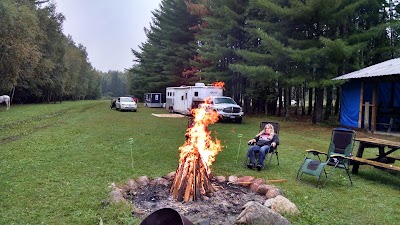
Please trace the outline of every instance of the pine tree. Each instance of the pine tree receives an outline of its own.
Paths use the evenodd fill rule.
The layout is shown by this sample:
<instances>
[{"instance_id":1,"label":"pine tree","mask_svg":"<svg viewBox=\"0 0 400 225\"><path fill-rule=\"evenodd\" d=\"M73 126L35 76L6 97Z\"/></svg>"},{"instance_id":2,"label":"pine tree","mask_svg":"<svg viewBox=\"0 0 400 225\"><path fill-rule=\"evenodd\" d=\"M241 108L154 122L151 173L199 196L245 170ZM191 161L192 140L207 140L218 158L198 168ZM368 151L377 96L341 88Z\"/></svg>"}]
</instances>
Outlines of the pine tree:
<instances>
[{"instance_id":1,"label":"pine tree","mask_svg":"<svg viewBox=\"0 0 400 225\"><path fill-rule=\"evenodd\" d=\"M225 94L234 97L236 101L243 102L244 96L242 95L246 81L239 72L237 73L229 69L229 65L240 60L238 56L235 52L236 49L241 49L245 38L243 29L245 22L244 14L248 0L215 0L204 2L209 11L202 19L204 23L196 37L199 42L199 49L198 53L202 61L195 65L201 70L198 74L205 82L224 81L226 85L226 90Z\"/></svg>"},{"instance_id":2,"label":"pine tree","mask_svg":"<svg viewBox=\"0 0 400 225\"><path fill-rule=\"evenodd\" d=\"M150 27L146 32L148 40L140 47L140 51L131 50L139 64L131 68L131 91L136 95L142 95L146 92L163 92L167 86L173 86L188 85L188 80L182 74L185 70L190 67L189 61L195 54L194 35L194 31L190 29L199 22L197 17L189 13L184 0L163 0L160 5L160 8L153 12L153 22Z\"/></svg>"},{"instance_id":3,"label":"pine tree","mask_svg":"<svg viewBox=\"0 0 400 225\"><path fill-rule=\"evenodd\" d=\"M277 1L250 0L246 25L248 25L246 30L250 35L245 50L239 50L238 54L243 57L245 63L232 65L231 68L244 74L250 79L252 93L255 100L259 99L263 100L263 93L267 93L268 88L272 88L275 84L285 89L285 100L289 100L289 88L293 86L299 86L307 79L307 88L315 88L314 122L320 122L323 118L323 111L324 89L333 87L332 78L352 69L360 63L376 62L377 58L384 59L384 55L379 53L384 51L380 50L388 46L385 19L387 14L382 8L384 1L380 0L370 1L341 1L337 0ZM285 105L285 116L288 116L288 104ZM265 90L257 93L254 88ZM271 85L266 87L265 83Z\"/></svg>"}]
</instances>

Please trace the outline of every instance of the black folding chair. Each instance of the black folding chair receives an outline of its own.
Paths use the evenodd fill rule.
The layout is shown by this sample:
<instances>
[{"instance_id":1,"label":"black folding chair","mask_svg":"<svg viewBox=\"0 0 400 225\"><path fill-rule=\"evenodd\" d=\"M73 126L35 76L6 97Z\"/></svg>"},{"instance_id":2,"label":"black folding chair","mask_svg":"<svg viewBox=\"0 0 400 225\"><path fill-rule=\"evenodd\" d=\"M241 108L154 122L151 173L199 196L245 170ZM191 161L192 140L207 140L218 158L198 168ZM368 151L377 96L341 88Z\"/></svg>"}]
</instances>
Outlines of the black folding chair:
<instances>
[{"instance_id":1,"label":"black folding chair","mask_svg":"<svg viewBox=\"0 0 400 225\"><path fill-rule=\"evenodd\" d=\"M264 168L266 166L268 167L270 164L274 155L275 155L277 160L277 163L279 166L278 144L275 148L271 146L270 151L267 155L266 159L264 159L268 162L264 164ZM259 127L259 131L263 130L266 124L271 124L274 128L274 132L279 136L280 127L279 123L276 122L264 121L260 123ZM246 169L249 162L249 157L246 151L246 156L244 162L244 167L246 167ZM256 160L258 156L258 153L256 153ZM254 142L253 145L255 144Z\"/></svg>"}]
</instances>

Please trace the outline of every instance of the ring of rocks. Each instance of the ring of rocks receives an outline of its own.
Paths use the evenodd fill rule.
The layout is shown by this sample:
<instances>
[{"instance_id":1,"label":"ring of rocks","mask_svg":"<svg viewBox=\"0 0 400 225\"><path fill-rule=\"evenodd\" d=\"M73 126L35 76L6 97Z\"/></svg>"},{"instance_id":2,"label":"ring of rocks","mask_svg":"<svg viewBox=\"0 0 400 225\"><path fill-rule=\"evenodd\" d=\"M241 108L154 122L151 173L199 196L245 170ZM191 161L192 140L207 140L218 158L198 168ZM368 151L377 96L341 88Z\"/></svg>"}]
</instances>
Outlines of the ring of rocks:
<instances>
[{"instance_id":1,"label":"ring of rocks","mask_svg":"<svg viewBox=\"0 0 400 225\"><path fill-rule=\"evenodd\" d=\"M176 172L171 172L165 176L153 179L143 176L130 180L125 184L117 185L112 182L112 188L110 201L115 203L122 202L129 202L132 206L132 214L140 219L144 219L155 211L164 208L172 208L190 221L195 224L250 224L254 223L259 224L289 224L291 223L280 214L291 215L298 215L299 211L294 203L284 197L283 191L274 185L270 185L266 180L249 176L238 177L233 175L228 177L218 176L212 178L212 184L215 190L210 196L203 196L203 199L197 201L179 202L173 199L169 192Z\"/></svg>"}]
</instances>

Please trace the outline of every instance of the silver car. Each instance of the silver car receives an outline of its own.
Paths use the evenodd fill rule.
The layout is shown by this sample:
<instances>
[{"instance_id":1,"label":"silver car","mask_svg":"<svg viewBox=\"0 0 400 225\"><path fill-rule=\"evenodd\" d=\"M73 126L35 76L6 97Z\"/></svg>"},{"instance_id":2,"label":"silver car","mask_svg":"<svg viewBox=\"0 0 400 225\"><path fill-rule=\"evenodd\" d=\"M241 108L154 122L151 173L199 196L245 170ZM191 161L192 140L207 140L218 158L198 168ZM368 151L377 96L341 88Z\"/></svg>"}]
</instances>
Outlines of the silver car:
<instances>
[{"instance_id":1,"label":"silver car","mask_svg":"<svg viewBox=\"0 0 400 225\"><path fill-rule=\"evenodd\" d=\"M137 104L133 99L132 97L119 97L115 103L115 108L118 110L132 111L136 112L137 110Z\"/></svg>"}]
</instances>

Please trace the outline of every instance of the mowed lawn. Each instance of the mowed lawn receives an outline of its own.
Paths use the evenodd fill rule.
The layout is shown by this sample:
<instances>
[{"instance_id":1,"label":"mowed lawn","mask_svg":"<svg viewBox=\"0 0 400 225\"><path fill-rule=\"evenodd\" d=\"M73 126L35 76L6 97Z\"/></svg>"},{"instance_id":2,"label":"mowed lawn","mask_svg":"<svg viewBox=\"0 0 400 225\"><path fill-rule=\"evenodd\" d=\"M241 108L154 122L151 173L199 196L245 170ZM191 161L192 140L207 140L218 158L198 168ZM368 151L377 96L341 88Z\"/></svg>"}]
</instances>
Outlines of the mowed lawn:
<instances>
[{"instance_id":1,"label":"mowed lawn","mask_svg":"<svg viewBox=\"0 0 400 225\"><path fill-rule=\"evenodd\" d=\"M178 149L185 141L184 133L187 127L187 118L160 118L151 115L167 113L166 109L146 108L139 104L138 112L121 112L109 109L109 100L81 101L50 104L12 105L10 110L6 111L4 106L0 106L0 224L100 224L139 224L140 220L131 217L130 208L125 205L114 205L109 202L110 185L114 182L118 185L140 176L159 177L175 170L178 164ZM287 179L287 182L275 184L284 192L286 197L296 204L301 212L300 216L286 217L294 224L398 224L400 220L400 175L387 172L368 166L361 166L359 174L351 176L355 185L351 187L344 170L336 170L331 180L324 189L315 188L315 178L304 175L302 181L296 181L296 174L305 154L305 150L310 148L327 151L333 125L313 125L309 122L287 121L273 117L245 117L242 124L228 123L218 123L210 126L213 136L219 139L224 146L212 166L213 175L250 175L266 179ZM246 142L256 134L260 121L278 121L281 125L280 166L273 157L271 168L258 172L243 167L243 160L247 150ZM364 154L373 156L378 153L368 148ZM356 135L368 135L359 131ZM400 150L394 154L400 156Z\"/></svg>"}]
</instances>

